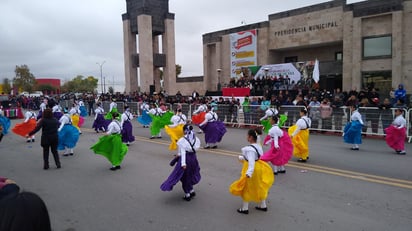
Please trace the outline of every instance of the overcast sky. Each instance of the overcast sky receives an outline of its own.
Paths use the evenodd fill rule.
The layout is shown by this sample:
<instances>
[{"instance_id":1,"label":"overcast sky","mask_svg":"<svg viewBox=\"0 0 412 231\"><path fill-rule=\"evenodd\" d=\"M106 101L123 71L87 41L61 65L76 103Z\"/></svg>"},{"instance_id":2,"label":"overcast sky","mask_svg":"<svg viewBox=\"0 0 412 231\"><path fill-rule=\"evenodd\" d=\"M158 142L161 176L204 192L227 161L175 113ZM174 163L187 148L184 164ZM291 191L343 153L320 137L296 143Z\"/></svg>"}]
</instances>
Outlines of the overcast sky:
<instances>
[{"instance_id":1,"label":"overcast sky","mask_svg":"<svg viewBox=\"0 0 412 231\"><path fill-rule=\"evenodd\" d=\"M103 68L103 74L106 78L106 84L110 86L114 84L116 91L124 91L124 83L123 33L121 15L126 12L126 0L72 0L68 1L56 0L0 0L0 80L6 78L13 79L16 65L27 64L36 78L47 77L59 78L65 81L69 80L78 75L100 77L100 68L97 62L101 63L105 61ZM169 0L169 11L175 14L176 52L176 62L182 66L182 76L196 76L203 75L202 52L202 34L234 27L240 26L242 21L250 24L267 20L269 14L325 2L321 0L291 0L287 1L269 0L252 1L248 0ZM352 0L347 3L359 1Z\"/></svg>"}]
</instances>

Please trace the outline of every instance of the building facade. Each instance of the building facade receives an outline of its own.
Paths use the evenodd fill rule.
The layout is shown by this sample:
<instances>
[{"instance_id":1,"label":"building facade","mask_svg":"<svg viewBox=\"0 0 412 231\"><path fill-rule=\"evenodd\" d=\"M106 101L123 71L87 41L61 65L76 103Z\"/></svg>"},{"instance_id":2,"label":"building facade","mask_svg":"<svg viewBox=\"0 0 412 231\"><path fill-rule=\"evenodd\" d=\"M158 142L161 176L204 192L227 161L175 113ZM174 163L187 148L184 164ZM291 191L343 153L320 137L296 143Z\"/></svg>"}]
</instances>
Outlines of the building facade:
<instances>
[{"instance_id":1,"label":"building facade","mask_svg":"<svg viewBox=\"0 0 412 231\"><path fill-rule=\"evenodd\" d=\"M338 88L348 91L355 88L359 90L365 87L378 89L383 94L388 94L392 87L396 88L400 84L404 84L407 92L411 93L412 84L408 80L412 75L412 5L412 0L378 0L347 4L345 0L335 0L319 4L270 15L266 21L225 30L208 33L203 35L204 68L204 78L205 88L209 90L217 90L218 82L225 83L230 81L233 50L231 50L231 40L230 36L234 33L251 30L257 30L256 57L257 65L275 64L306 61L318 59L320 63L320 87L332 90Z\"/></svg>"}]
</instances>

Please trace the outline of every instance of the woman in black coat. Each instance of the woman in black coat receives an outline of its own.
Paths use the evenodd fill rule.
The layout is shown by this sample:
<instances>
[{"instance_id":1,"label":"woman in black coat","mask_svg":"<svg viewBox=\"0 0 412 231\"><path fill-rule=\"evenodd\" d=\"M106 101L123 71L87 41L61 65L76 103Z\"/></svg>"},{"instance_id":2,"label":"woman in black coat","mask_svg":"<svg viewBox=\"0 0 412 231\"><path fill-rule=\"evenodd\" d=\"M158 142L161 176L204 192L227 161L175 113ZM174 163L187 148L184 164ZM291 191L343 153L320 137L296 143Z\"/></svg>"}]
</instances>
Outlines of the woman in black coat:
<instances>
[{"instance_id":1,"label":"woman in black coat","mask_svg":"<svg viewBox=\"0 0 412 231\"><path fill-rule=\"evenodd\" d=\"M58 143L58 135L59 121L53 117L52 109L48 108L44 110L42 119L38 121L36 128L27 135L32 136L42 128L41 145L43 148L44 170L49 169L49 149L51 149L57 168L61 168L61 166L57 149Z\"/></svg>"}]
</instances>

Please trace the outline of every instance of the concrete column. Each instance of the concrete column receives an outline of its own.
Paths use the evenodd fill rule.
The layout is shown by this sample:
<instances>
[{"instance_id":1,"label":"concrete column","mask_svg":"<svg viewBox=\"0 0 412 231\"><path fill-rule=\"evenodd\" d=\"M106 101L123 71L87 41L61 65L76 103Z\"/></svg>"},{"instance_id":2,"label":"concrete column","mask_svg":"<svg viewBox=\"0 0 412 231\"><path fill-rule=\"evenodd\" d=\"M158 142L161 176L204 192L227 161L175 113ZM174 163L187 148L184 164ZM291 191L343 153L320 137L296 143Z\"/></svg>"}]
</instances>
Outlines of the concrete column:
<instances>
[{"instance_id":1,"label":"concrete column","mask_svg":"<svg viewBox=\"0 0 412 231\"><path fill-rule=\"evenodd\" d=\"M361 78L362 48L363 50L362 43L362 19L360 18L353 18L352 45L352 64L351 68L352 72L352 88L356 88L359 91L361 88Z\"/></svg>"},{"instance_id":2,"label":"concrete column","mask_svg":"<svg viewBox=\"0 0 412 231\"><path fill-rule=\"evenodd\" d=\"M124 42L124 54L125 76L125 91L126 93L130 93L138 90L137 71L132 62L132 54L136 54L137 50L136 41L136 35L131 32L130 25L130 20L124 20L123 23L123 30L124 36L123 34Z\"/></svg>"},{"instance_id":3,"label":"concrete column","mask_svg":"<svg viewBox=\"0 0 412 231\"><path fill-rule=\"evenodd\" d=\"M207 84L209 80L208 75L209 77L210 72L209 67L209 59L210 61L209 53L209 49L208 44L204 44L203 47L203 59L204 81L204 88L207 89Z\"/></svg>"},{"instance_id":4,"label":"concrete column","mask_svg":"<svg viewBox=\"0 0 412 231\"><path fill-rule=\"evenodd\" d=\"M173 19L165 19L165 32L162 37L162 46L163 52L166 56L166 65L163 69L164 89L165 87L166 92L173 95L177 92L170 92L171 89L180 90L176 88L176 67L175 44L175 28Z\"/></svg>"},{"instance_id":5,"label":"concrete column","mask_svg":"<svg viewBox=\"0 0 412 231\"><path fill-rule=\"evenodd\" d=\"M221 42L217 42L216 45L216 54L215 61L216 59L215 66L214 70L212 70L213 78L212 80L213 86L211 89L215 91L219 90L217 89L218 77L217 69L221 69L223 65L222 60L222 44ZM220 81L223 82L222 78Z\"/></svg>"},{"instance_id":6,"label":"concrete column","mask_svg":"<svg viewBox=\"0 0 412 231\"><path fill-rule=\"evenodd\" d=\"M161 88L160 79L160 69L157 67L155 67L153 66L154 79L155 91L160 92ZM153 39L153 54L158 54L160 53L159 42L159 36L154 36Z\"/></svg>"},{"instance_id":7,"label":"concrete column","mask_svg":"<svg viewBox=\"0 0 412 231\"><path fill-rule=\"evenodd\" d=\"M352 34L353 26L353 15L351 11L349 12L345 12L343 15L343 35L344 33L343 40L343 67L342 85L342 89L343 91L347 91L351 90L352 86L352 72L353 52L353 48L352 50L353 42L353 38Z\"/></svg>"},{"instance_id":8,"label":"concrete column","mask_svg":"<svg viewBox=\"0 0 412 231\"><path fill-rule=\"evenodd\" d=\"M144 92L150 93L150 85L154 85L153 61L153 47L152 24L152 17L149 15L138 15L137 19L139 31L139 53L140 85L141 83L140 90Z\"/></svg>"},{"instance_id":9,"label":"concrete column","mask_svg":"<svg viewBox=\"0 0 412 231\"><path fill-rule=\"evenodd\" d=\"M398 84L407 82L408 81L403 81L402 74L402 65L403 39L402 40L403 32L403 12L401 11L397 11L392 13L392 86L396 89L398 85Z\"/></svg>"}]
</instances>

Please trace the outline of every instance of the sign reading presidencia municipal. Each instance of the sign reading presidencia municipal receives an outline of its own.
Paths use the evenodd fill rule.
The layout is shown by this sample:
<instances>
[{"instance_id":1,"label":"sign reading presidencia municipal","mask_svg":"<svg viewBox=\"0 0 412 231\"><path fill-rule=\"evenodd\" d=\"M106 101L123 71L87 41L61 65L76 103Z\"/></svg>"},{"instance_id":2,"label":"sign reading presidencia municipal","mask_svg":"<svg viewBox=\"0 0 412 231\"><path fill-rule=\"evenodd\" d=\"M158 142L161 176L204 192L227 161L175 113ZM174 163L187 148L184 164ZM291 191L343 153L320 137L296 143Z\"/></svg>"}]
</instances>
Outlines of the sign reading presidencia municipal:
<instances>
[{"instance_id":1,"label":"sign reading presidencia municipal","mask_svg":"<svg viewBox=\"0 0 412 231\"><path fill-rule=\"evenodd\" d=\"M254 28L254 30L244 31L236 33L230 34L231 58L231 77L236 77L240 73L241 67L254 66L257 62L257 58L256 54L257 50L257 32Z\"/></svg>"}]
</instances>

